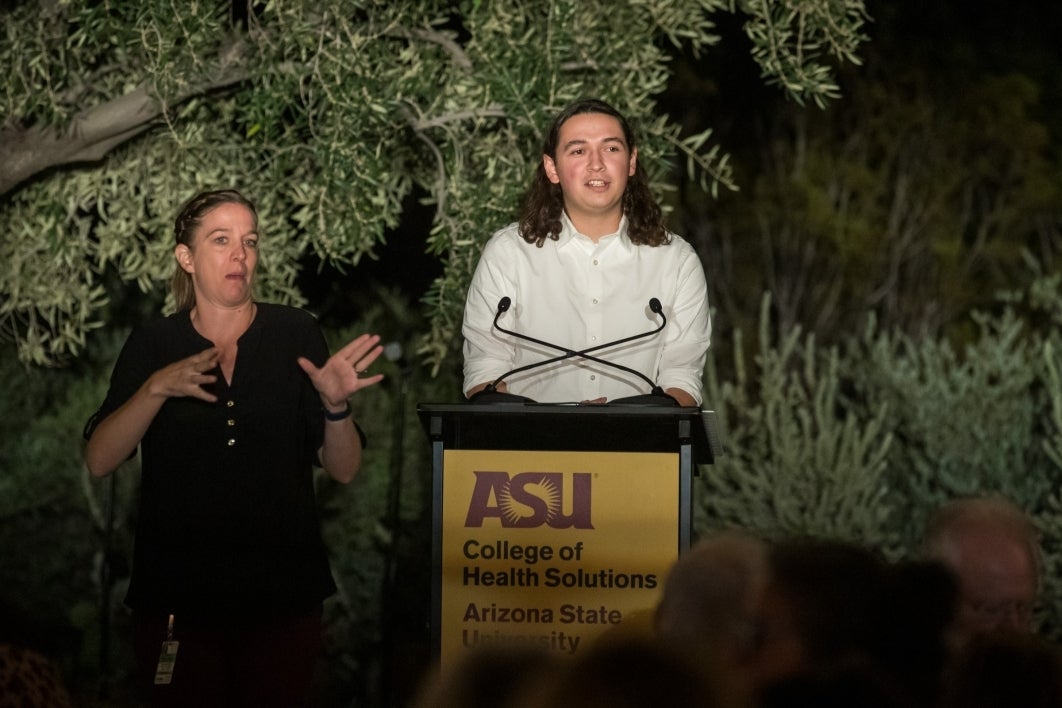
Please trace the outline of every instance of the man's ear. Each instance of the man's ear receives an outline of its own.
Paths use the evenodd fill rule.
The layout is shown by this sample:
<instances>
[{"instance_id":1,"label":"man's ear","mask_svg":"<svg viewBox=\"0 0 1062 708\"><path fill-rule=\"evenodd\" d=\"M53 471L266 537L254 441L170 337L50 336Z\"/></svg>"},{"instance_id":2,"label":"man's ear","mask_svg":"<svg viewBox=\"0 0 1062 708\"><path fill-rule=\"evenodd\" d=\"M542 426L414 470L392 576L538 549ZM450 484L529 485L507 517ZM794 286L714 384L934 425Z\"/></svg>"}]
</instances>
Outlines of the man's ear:
<instances>
[{"instance_id":1,"label":"man's ear","mask_svg":"<svg viewBox=\"0 0 1062 708\"><path fill-rule=\"evenodd\" d=\"M634 148L631 153L629 165L629 176L633 176L636 172L637 158L637 148Z\"/></svg>"},{"instance_id":2,"label":"man's ear","mask_svg":"<svg viewBox=\"0 0 1062 708\"><path fill-rule=\"evenodd\" d=\"M559 176L557 172L555 160L545 153L543 156L543 165L545 173L550 182L557 185L560 181Z\"/></svg>"},{"instance_id":3,"label":"man's ear","mask_svg":"<svg viewBox=\"0 0 1062 708\"><path fill-rule=\"evenodd\" d=\"M181 268L185 271L190 274L194 272L194 263L191 250L186 244L179 244L175 247L174 254L175 258Z\"/></svg>"}]
</instances>

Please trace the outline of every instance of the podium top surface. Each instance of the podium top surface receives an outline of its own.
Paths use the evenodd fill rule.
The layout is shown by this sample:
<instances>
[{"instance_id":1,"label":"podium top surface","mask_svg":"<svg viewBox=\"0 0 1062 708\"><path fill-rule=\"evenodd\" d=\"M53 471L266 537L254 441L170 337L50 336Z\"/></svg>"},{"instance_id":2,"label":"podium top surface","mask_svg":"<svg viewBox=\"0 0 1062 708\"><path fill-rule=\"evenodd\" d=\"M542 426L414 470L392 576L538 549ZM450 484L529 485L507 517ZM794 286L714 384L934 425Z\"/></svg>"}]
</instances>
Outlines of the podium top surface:
<instances>
[{"instance_id":1,"label":"podium top surface","mask_svg":"<svg viewBox=\"0 0 1062 708\"><path fill-rule=\"evenodd\" d=\"M434 442L442 442L445 448L468 449L677 452L683 444L692 446L694 464L711 464L720 453L715 414L696 407L579 405L524 403L478 404L464 402L453 404L418 403L417 411L426 434Z\"/></svg>"}]
</instances>

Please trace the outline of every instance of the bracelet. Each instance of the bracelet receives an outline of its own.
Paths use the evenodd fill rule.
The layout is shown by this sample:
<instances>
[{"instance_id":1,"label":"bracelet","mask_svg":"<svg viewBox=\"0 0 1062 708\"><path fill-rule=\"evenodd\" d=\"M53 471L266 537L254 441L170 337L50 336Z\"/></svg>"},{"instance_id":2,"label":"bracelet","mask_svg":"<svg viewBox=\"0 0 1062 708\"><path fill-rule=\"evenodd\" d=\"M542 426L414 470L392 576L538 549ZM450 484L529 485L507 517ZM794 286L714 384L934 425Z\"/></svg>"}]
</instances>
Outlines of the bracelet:
<instances>
[{"instance_id":1,"label":"bracelet","mask_svg":"<svg viewBox=\"0 0 1062 708\"><path fill-rule=\"evenodd\" d=\"M329 411L327 408L324 408L324 416L327 421L337 422L350 418L352 411L349 402L346 402L343 410L336 412Z\"/></svg>"}]
</instances>

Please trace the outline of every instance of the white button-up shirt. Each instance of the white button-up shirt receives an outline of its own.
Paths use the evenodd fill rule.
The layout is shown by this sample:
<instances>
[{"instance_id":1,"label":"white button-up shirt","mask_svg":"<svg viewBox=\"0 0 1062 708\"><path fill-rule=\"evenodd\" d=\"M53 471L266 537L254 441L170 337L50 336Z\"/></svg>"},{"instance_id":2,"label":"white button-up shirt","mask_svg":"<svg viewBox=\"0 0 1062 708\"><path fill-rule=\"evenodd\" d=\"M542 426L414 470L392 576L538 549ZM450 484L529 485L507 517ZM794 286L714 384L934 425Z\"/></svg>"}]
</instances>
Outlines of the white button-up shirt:
<instances>
[{"instance_id":1,"label":"white button-up shirt","mask_svg":"<svg viewBox=\"0 0 1062 708\"><path fill-rule=\"evenodd\" d=\"M507 335L492 326L500 299L510 297L511 307L498 321L502 327L576 352L657 328L662 320L650 310L649 301L654 297L660 300L668 324L659 334L591 352L592 356L639 371L664 389L680 388L702 402L703 373L711 330L705 275L698 256L690 244L675 234L669 244L655 247L630 243L625 216L617 232L594 241L576 231L565 214L559 241L547 239L541 248L522 240L514 223L494 234L485 246L468 292L464 315L464 391L492 381L514 369L558 356L563 352ZM605 397L610 400L650 392L647 381L628 372L576 356L505 377L509 392L545 403L574 402Z\"/></svg>"}]
</instances>

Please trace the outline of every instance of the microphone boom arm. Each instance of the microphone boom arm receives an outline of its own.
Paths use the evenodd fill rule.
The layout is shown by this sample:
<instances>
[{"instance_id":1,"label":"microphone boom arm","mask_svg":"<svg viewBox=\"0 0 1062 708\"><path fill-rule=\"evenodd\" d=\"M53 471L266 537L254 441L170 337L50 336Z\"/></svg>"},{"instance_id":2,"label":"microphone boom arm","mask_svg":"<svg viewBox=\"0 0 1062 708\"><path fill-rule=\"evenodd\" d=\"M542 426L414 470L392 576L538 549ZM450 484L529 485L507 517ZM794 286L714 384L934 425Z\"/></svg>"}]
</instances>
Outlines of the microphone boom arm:
<instances>
[{"instance_id":1,"label":"microphone boom arm","mask_svg":"<svg viewBox=\"0 0 1062 708\"><path fill-rule=\"evenodd\" d=\"M563 352L563 354L549 359L529 364L507 372L487 386L485 390L494 391L499 383L510 376L528 369L544 366L574 357L578 357L611 367L617 368L640 378L649 384L651 391L655 394L663 394L663 390L643 373L623 365L591 356L590 353L604 348L616 346L637 339L654 335L663 330L668 322L656 297L650 300L650 309L662 319L661 324L655 329L577 351L551 343L501 327L498 323L500 316L509 309L510 302L508 297L504 297L499 303L493 323L494 328L509 335Z\"/></svg>"}]
</instances>

